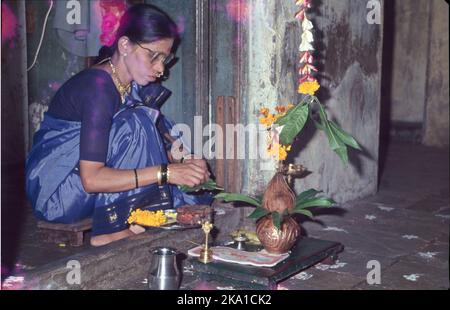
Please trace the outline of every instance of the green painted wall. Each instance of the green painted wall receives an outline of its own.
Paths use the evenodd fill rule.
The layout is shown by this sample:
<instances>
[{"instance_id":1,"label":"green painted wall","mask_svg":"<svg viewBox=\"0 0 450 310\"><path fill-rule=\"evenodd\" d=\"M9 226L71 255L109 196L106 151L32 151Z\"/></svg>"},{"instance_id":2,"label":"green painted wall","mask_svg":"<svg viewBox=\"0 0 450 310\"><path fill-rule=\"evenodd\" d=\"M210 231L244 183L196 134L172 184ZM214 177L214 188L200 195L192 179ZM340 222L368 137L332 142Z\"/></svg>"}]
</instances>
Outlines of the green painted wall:
<instances>
[{"instance_id":1,"label":"green painted wall","mask_svg":"<svg viewBox=\"0 0 450 310\"><path fill-rule=\"evenodd\" d=\"M53 6L48 19L45 35L43 39L41 48L35 65L28 73L28 102L30 106L30 142L41 118L42 111L47 107L59 86L72 76L85 68L85 62L84 58L73 55L61 47L57 40L55 30L53 27L53 21L55 10ZM27 22L27 56L28 66L31 65L35 56L39 42L45 17L49 6L47 1L35 0L26 0Z\"/></svg>"}]
</instances>

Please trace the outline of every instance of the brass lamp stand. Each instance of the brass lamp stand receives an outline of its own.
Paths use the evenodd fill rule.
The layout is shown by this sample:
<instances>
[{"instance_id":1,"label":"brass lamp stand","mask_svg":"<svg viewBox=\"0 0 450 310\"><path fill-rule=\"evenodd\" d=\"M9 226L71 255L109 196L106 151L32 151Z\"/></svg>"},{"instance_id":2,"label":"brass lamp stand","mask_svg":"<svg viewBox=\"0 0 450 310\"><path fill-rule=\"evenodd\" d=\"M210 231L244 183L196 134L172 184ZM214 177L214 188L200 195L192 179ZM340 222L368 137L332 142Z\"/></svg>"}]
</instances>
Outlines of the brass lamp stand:
<instances>
[{"instance_id":1,"label":"brass lamp stand","mask_svg":"<svg viewBox=\"0 0 450 310\"><path fill-rule=\"evenodd\" d=\"M204 231L205 235L205 243L202 250L200 252L199 261L205 264L210 263L212 260L212 251L209 247L208 242L208 236L213 226L213 224L208 221L205 221L202 225L202 230Z\"/></svg>"}]
</instances>

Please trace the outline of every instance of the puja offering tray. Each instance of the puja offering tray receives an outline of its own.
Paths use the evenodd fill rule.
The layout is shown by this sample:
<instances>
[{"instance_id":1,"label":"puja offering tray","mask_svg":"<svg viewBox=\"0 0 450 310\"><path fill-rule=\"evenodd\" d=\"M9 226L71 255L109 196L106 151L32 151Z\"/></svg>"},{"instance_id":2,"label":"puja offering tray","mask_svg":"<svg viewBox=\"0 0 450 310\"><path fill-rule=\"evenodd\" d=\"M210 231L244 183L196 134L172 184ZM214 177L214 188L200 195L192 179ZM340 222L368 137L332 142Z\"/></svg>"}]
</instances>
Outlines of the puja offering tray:
<instances>
[{"instance_id":1,"label":"puja offering tray","mask_svg":"<svg viewBox=\"0 0 450 310\"><path fill-rule=\"evenodd\" d=\"M186 205L176 209L172 209L153 211L145 211L137 210L138 216L132 219L130 224L138 225L144 227L148 230L183 230L200 228L202 221L211 219L212 209L209 205ZM154 217L150 219L149 217Z\"/></svg>"},{"instance_id":2,"label":"puja offering tray","mask_svg":"<svg viewBox=\"0 0 450 310\"><path fill-rule=\"evenodd\" d=\"M276 289L277 283L295 274L313 266L321 262L327 262L332 263L337 259L337 255L344 249L343 245L337 242L308 238L307 237L298 240L296 244L289 253L287 257L279 257L279 263L269 267L261 267L257 266L259 258L253 260L249 259L250 264L244 266L243 262L238 263L226 262L229 256L231 258L238 255L234 247L225 252L222 246L218 246L219 251L215 254L214 247L211 248L213 259L210 263L206 264L201 263L196 259L198 248L191 248L189 261L193 264L195 270L203 280L230 283L237 287L249 289ZM252 255L258 255L257 251L253 253L242 253L241 260ZM213 258L218 256L223 256L221 260Z\"/></svg>"}]
</instances>

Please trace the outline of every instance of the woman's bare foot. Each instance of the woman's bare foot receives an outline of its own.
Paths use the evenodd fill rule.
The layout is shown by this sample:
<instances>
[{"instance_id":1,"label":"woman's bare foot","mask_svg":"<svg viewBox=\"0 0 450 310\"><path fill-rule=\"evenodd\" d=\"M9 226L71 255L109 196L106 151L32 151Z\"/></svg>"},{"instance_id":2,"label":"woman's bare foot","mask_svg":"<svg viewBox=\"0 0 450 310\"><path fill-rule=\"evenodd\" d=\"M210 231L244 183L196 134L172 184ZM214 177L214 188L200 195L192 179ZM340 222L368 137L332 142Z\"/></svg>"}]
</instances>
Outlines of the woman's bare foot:
<instances>
[{"instance_id":1,"label":"woman's bare foot","mask_svg":"<svg viewBox=\"0 0 450 310\"><path fill-rule=\"evenodd\" d=\"M146 231L146 229L145 228L141 226L136 224L132 224L131 226L130 224L129 230L135 234L140 234Z\"/></svg>"},{"instance_id":2,"label":"woman's bare foot","mask_svg":"<svg viewBox=\"0 0 450 310\"><path fill-rule=\"evenodd\" d=\"M134 235L134 233L128 229L126 229L115 233L107 234L100 235L91 237L90 242L91 246L102 246L110 243L114 241L120 240L124 238Z\"/></svg>"}]
</instances>

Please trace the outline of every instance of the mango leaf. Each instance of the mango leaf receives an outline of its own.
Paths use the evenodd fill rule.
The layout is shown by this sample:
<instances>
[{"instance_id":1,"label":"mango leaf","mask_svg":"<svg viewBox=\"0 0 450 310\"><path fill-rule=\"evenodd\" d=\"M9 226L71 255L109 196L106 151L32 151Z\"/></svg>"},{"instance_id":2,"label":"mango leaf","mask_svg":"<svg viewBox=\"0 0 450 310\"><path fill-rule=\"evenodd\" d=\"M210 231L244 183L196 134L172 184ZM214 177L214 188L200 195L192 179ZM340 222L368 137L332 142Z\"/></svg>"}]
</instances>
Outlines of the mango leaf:
<instances>
[{"instance_id":1,"label":"mango leaf","mask_svg":"<svg viewBox=\"0 0 450 310\"><path fill-rule=\"evenodd\" d=\"M218 199L222 199L226 202L236 202L234 201L244 202L257 207L261 207L262 203L261 201L255 198L245 195L237 193L220 193L214 197Z\"/></svg>"},{"instance_id":2,"label":"mango leaf","mask_svg":"<svg viewBox=\"0 0 450 310\"><path fill-rule=\"evenodd\" d=\"M304 200L295 205L294 211L303 209L311 207L329 207L336 203L333 199L324 197L314 197L316 198L311 198Z\"/></svg>"},{"instance_id":3,"label":"mango leaf","mask_svg":"<svg viewBox=\"0 0 450 310\"><path fill-rule=\"evenodd\" d=\"M309 189L299 194L296 198L296 204L297 204L302 201L309 198L316 196L317 194L322 192L323 191L318 191L314 189Z\"/></svg>"},{"instance_id":4,"label":"mango leaf","mask_svg":"<svg viewBox=\"0 0 450 310\"><path fill-rule=\"evenodd\" d=\"M332 129L330 123L328 119L325 111L322 106L323 105L319 105L320 107L319 112L322 124L321 124L324 128L324 132L325 132L328 138L331 149L341 158L342 162L346 165L348 164L348 160L347 147L346 147L344 142L340 140L340 139L337 135Z\"/></svg>"},{"instance_id":5,"label":"mango leaf","mask_svg":"<svg viewBox=\"0 0 450 310\"><path fill-rule=\"evenodd\" d=\"M289 121L290 122L293 117L291 116L295 113L299 113L297 111L307 104L303 101L302 101L294 107L288 111L287 111L285 115L277 119L278 120L274 123L280 126L286 125Z\"/></svg>"},{"instance_id":6,"label":"mango leaf","mask_svg":"<svg viewBox=\"0 0 450 310\"><path fill-rule=\"evenodd\" d=\"M273 212L272 213L272 222L275 227L279 230L281 229L281 218L280 214L276 211L275 211Z\"/></svg>"},{"instance_id":7,"label":"mango leaf","mask_svg":"<svg viewBox=\"0 0 450 310\"><path fill-rule=\"evenodd\" d=\"M333 131L341 141L347 145L353 147L351 148L357 149L361 151L361 148L357 141L349 134L347 133L335 123L331 121L329 121L330 126Z\"/></svg>"},{"instance_id":8,"label":"mango leaf","mask_svg":"<svg viewBox=\"0 0 450 310\"><path fill-rule=\"evenodd\" d=\"M283 145L290 145L298 134L300 133L307 121L309 114L309 104L301 104L303 105L298 105L290 111L284 117L279 119L274 123L280 126L284 126L279 136L280 142Z\"/></svg>"},{"instance_id":9,"label":"mango leaf","mask_svg":"<svg viewBox=\"0 0 450 310\"><path fill-rule=\"evenodd\" d=\"M315 119L312 112L314 111L311 108L310 110L310 119L312 119L315 125L315 126L318 130L325 131L324 127L323 126L319 121ZM315 100L320 106L320 103L317 98L317 100ZM313 102L315 101L311 102L311 105Z\"/></svg>"},{"instance_id":10,"label":"mango leaf","mask_svg":"<svg viewBox=\"0 0 450 310\"><path fill-rule=\"evenodd\" d=\"M343 162L346 167L348 163L348 156L347 147L344 145L343 145L334 151L340 157Z\"/></svg>"},{"instance_id":11,"label":"mango leaf","mask_svg":"<svg viewBox=\"0 0 450 310\"><path fill-rule=\"evenodd\" d=\"M298 209L300 210L295 210L291 213L297 213L302 214L310 218L313 218L314 217L311 211L303 209Z\"/></svg>"},{"instance_id":12,"label":"mango leaf","mask_svg":"<svg viewBox=\"0 0 450 310\"><path fill-rule=\"evenodd\" d=\"M202 190L212 191L217 190L221 190L219 191L225 190L217 185L216 182L211 179L208 179L205 183L192 187L191 187L184 185L180 185L179 188L181 191L186 192L194 192Z\"/></svg>"},{"instance_id":13,"label":"mango leaf","mask_svg":"<svg viewBox=\"0 0 450 310\"><path fill-rule=\"evenodd\" d=\"M257 207L249 216L248 214L248 218L255 220L257 220L262 217L268 214L268 210L264 208L260 207Z\"/></svg>"},{"instance_id":14,"label":"mango leaf","mask_svg":"<svg viewBox=\"0 0 450 310\"><path fill-rule=\"evenodd\" d=\"M315 126L318 130L326 131L325 130L325 128L317 121L313 119Z\"/></svg>"},{"instance_id":15,"label":"mango leaf","mask_svg":"<svg viewBox=\"0 0 450 310\"><path fill-rule=\"evenodd\" d=\"M320 106L319 113L322 124L322 125L327 136L329 141L330 147L331 147L333 151L337 149L343 144L339 139L336 134L333 133L331 129L329 123L326 113L322 105L318 105Z\"/></svg>"}]
</instances>

